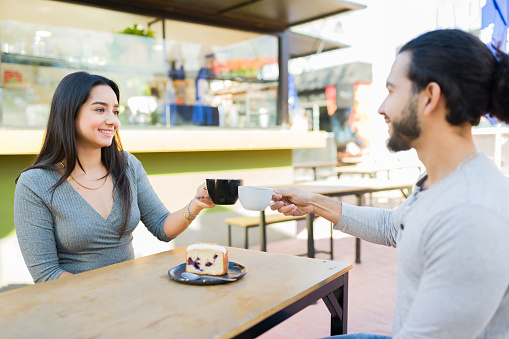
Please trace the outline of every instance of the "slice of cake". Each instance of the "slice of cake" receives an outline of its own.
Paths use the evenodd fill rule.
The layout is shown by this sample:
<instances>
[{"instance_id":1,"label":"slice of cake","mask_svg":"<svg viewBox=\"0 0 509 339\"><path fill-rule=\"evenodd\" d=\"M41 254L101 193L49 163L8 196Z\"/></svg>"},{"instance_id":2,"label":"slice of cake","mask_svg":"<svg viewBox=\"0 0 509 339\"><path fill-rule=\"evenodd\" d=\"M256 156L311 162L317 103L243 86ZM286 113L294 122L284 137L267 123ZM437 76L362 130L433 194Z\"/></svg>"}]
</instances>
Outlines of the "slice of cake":
<instances>
[{"instance_id":1,"label":"slice of cake","mask_svg":"<svg viewBox=\"0 0 509 339\"><path fill-rule=\"evenodd\" d=\"M216 244L206 243L197 243L187 247L186 252L186 272L207 275L222 275L227 273L229 264L228 257L228 253L227 249Z\"/></svg>"}]
</instances>

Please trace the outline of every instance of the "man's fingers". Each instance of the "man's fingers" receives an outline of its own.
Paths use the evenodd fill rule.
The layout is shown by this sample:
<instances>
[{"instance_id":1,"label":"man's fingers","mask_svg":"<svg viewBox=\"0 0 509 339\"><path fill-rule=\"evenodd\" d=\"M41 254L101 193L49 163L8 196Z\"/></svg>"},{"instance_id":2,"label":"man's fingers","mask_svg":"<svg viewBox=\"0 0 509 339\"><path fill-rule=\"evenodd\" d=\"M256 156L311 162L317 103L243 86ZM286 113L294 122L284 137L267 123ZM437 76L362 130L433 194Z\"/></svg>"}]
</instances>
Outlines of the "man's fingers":
<instances>
[{"instance_id":1,"label":"man's fingers","mask_svg":"<svg viewBox=\"0 0 509 339\"><path fill-rule=\"evenodd\" d=\"M279 212L286 215L292 215L295 211L297 209L295 205L291 204L291 205L284 206L278 209Z\"/></svg>"},{"instance_id":2,"label":"man's fingers","mask_svg":"<svg viewBox=\"0 0 509 339\"><path fill-rule=\"evenodd\" d=\"M274 203L275 204L269 207L273 210L278 210L284 206L285 205L283 201L277 201Z\"/></svg>"}]
</instances>

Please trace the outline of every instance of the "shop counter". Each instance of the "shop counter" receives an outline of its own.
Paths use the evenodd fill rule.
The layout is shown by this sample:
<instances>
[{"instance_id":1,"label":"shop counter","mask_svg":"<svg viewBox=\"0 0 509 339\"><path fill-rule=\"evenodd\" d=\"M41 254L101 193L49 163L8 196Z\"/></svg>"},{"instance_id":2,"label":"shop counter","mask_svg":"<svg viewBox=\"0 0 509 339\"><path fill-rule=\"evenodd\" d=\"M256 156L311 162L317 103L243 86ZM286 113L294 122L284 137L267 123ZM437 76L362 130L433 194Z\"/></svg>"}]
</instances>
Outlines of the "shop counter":
<instances>
[{"instance_id":1,"label":"shop counter","mask_svg":"<svg viewBox=\"0 0 509 339\"><path fill-rule=\"evenodd\" d=\"M321 148L326 146L326 132L295 132L287 130L264 130L208 128L193 128L185 129L170 128L168 129L121 129L120 134L124 149L130 152L141 152L145 153L156 152L183 152L206 151L247 150L270 150L304 148ZM0 130L0 155L29 154L37 154L41 147L44 134L44 130Z\"/></svg>"}]
</instances>

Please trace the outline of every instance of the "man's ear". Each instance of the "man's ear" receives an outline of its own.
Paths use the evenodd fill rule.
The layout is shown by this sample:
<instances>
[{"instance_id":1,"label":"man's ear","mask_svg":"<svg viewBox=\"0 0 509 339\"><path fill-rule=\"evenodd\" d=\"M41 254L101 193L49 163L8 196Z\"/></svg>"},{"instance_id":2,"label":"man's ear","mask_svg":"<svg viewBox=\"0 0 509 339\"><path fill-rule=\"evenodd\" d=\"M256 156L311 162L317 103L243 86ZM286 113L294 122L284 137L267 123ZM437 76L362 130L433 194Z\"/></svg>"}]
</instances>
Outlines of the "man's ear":
<instances>
[{"instance_id":1,"label":"man's ear","mask_svg":"<svg viewBox=\"0 0 509 339\"><path fill-rule=\"evenodd\" d=\"M441 89L439 84L435 82L430 82L426 87L421 93L422 97L421 98L421 103L423 103L424 115L429 115L436 111L439 106L440 101L441 97Z\"/></svg>"}]
</instances>

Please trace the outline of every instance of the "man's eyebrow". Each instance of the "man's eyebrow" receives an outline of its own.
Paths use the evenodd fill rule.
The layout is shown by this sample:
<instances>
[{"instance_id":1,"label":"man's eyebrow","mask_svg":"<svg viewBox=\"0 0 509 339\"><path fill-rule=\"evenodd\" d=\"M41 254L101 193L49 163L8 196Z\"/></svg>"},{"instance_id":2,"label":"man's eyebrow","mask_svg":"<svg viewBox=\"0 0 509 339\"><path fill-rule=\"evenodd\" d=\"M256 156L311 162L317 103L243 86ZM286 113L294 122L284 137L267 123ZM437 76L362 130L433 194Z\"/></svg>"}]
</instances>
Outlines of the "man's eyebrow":
<instances>
[{"instance_id":1,"label":"man's eyebrow","mask_svg":"<svg viewBox=\"0 0 509 339\"><path fill-rule=\"evenodd\" d=\"M90 104L92 105L97 105L108 106L108 104L104 102L97 101L92 103ZM119 105L118 104L114 104L114 107L119 107Z\"/></svg>"}]
</instances>

